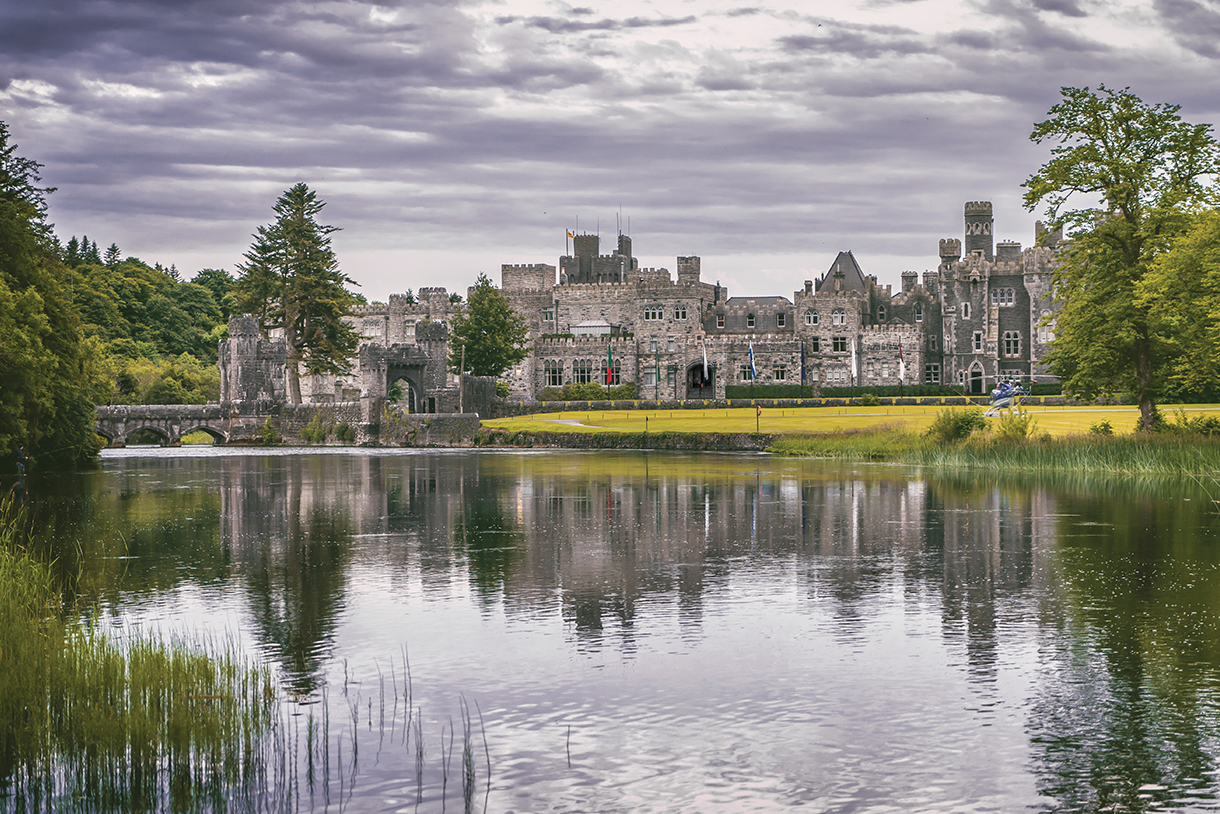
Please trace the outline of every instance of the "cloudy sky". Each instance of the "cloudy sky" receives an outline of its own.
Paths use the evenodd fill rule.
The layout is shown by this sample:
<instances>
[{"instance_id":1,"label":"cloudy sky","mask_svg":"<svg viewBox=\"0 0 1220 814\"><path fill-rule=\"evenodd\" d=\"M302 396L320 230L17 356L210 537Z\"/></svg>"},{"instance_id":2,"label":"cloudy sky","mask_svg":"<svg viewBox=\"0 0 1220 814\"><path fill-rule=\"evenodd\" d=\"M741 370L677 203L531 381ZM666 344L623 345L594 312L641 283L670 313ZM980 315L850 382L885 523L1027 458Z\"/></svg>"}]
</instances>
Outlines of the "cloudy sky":
<instances>
[{"instance_id":1,"label":"cloudy sky","mask_svg":"<svg viewBox=\"0 0 1220 814\"><path fill-rule=\"evenodd\" d=\"M23 155L44 163L53 220L62 239L80 234L189 274L204 266L233 269L283 189L304 180L328 202L324 220L343 229L334 240L342 264L371 300L432 284L462 291L483 271L498 283L500 263L558 262L566 230L599 231L610 244L621 215L642 265L675 269L675 255L701 254L705 279L724 282L733 294L785 294L826 269L838 251L852 249L866 271L896 285L901 270L934 267L938 237L960 236L963 201L994 201L997 238L1031 243L1034 217L1020 206L1020 184L1047 158L1047 148L1027 141L1031 127L1057 101L1061 85L1129 87L1147 101L1178 103L1187 122L1220 120L1220 4L1215 0L879 0L871 2L623 0L373 3L283 0L0 0L0 111Z\"/></svg>"}]
</instances>

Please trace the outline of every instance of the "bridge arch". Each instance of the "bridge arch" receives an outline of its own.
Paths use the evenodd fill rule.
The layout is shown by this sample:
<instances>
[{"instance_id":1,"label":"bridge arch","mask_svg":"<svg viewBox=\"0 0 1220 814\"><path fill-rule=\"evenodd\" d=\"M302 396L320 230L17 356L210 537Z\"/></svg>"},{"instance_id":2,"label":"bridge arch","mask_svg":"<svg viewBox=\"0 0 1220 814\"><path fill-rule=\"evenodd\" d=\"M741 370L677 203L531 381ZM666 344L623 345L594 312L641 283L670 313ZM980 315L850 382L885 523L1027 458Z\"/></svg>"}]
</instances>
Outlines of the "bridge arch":
<instances>
[{"instance_id":1,"label":"bridge arch","mask_svg":"<svg viewBox=\"0 0 1220 814\"><path fill-rule=\"evenodd\" d=\"M131 422L122 429L122 440L125 446L129 443L131 438L141 432L149 432L160 439L160 446L167 446L177 439L173 438L170 431L154 422Z\"/></svg>"},{"instance_id":2,"label":"bridge arch","mask_svg":"<svg viewBox=\"0 0 1220 814\"><path fill-rule=\"evenodd\" d=\"M228 433L220 429L205 423L191 425L184 425L181 431L180 438L197 431L201 431L205 432L212 438L215 445L224 445L228 440Z\"/></svg>"}]
</instances>

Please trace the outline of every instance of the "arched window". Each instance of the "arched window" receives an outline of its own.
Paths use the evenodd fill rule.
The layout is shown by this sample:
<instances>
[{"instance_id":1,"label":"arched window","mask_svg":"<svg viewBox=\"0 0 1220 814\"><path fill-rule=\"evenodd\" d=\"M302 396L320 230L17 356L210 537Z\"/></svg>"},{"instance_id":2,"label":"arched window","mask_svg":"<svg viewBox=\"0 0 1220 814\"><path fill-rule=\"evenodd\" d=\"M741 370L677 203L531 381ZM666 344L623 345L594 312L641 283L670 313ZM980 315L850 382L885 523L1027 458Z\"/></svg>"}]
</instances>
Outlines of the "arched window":
<instances>
[{"instance_id":1,"label":"arched window","mask_svg":"<svg viewBox=\"0 0 1220 814\"><path fill-rule=\"evenodd\" d=\"M887 314L886 307L883 305L879 305L877 311L877 316L878 322L885 322Z\"/></svg>"},{"instance_id":2,"label":"arched window","mask_svg":"<svg viewBox=\"0 0 1220 814\"><path fill-rule=\"evenodd\" d=\"M755 328L755 315L751 313L752 314L747 314L746 321L746 328Z\"/></svg>"},{"instance_id":3,"label":"arched window","mask_svg":"<svg viewBox=\"0 0 1220 814\"><path fill-rule=\"evenodd\" d=\"M846 314L844 308L835 308L832 312L832 324L838 326L846 324Z\"/></svg>"},{"instance_id":4,"label":"arched window","mask_svg":"<svg viewBox=\"0 0 1220 814\"><path fill-rule=\"evenodd\" d=\"M1021 340L1020 333L1016 331L1006 331L1003 338L1004 344L1004 355L1010 357L1016 357L1021 355Z\"/></svg>"},{"instance_id":5,"label":"arched window","mask_svg":"<svg viewBox=\"0 0 1220 814\"><path fill-rule=\"evenodd\" d=\"M807 326L813 326L819 323L817 311L806 311L804 315L804 321Z\"/></svg>"},{"instance_id":6,"label":"arched window","mask_svg":"<svg viewBox=\"0 0 1220 814\"><path fill-rule=\"evenodd\" d=\"M923 321L923 309L922 305L916 305L915 310L915 320L917 323Z\"/></svg>"}]
</instances>

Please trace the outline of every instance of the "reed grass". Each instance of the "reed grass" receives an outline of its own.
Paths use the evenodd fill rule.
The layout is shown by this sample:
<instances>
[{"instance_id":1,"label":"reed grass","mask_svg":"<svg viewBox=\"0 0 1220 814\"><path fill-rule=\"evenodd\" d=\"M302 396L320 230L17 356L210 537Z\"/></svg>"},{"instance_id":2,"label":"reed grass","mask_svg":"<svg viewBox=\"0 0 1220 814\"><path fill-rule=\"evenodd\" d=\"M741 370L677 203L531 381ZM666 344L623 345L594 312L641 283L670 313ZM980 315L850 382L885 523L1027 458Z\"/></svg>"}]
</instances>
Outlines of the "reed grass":
<instances>
[{"instance_id":1,"label":"reed grass","mask_svg":"<svg viewBox=\"0 0 1220 814\"><path fill-rule=\"evenodd\" d=\"M0 807L15 811L187 811L254 810L276 806L270 797L265 750L279 719L276 686L268 670L245 661L231 645L213 643L209 651L197 643L136 637L123 640L73 613L64 601L49 564L34 553L21 512L9 500L0 502L0 705Z\"/></svg>"},{"instance_id":2,"label":"reed grass","mask_svg":"<svg viewBox=\"0 0 1220 814\"><path fill-rule=\"evenodd\" d=\"M1024 437L1011 430L976 433L957 443L938 441L896 428L778 438L768 450L776 454L866 461L888 461L934 468L1065 475L1090 474L1125 477L1167 477L1220 479L1220 440L1209 436L1184 433L1138 434L1121 436L1083 435L1051 437L1037 431L1036 424L1031 422Z\"/></svg>"}]
</instances>

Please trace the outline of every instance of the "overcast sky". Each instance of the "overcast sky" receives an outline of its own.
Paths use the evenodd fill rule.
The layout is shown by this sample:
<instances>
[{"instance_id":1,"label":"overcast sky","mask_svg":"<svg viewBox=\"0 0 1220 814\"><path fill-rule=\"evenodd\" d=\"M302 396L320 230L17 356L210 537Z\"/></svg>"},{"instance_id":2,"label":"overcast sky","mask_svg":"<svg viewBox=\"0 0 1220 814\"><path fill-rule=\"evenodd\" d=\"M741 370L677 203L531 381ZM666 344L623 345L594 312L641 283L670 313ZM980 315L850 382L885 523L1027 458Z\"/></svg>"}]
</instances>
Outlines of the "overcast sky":
<instances>
[{"instance_id":1,"label":"overcast sky","mask_svg":"<svg viewBox=\"0 0 1220 814\"><path fill-rule=\"evenodd\" d=\"M1049 155L1027 137L1067 85L1127 87L1149 102L1175 102L1189 122L1216 122L1220 105L1220 7L1216 0L976 0L764 3L667 0L364 3L230 0L0 0L0 110L22 155L44 163L56 230L63 240L79 234L189 275L203 267L234 268L280 192L303 180L327 202L324 220L343 229L334 239L341 263L370 299L434 284L463 292L484 271L498 284L500 263L558 262L566 230L601 231L604 248L612 245L620 212L642 266L675 269L675 255L702 255L705 280L727 284L732 294L790 294L828 267L838 251L852 249L865 271L896 285L901 270L934 268L938 238L961 235L964 200L994 201L997 238L1031 243L1035 215L1022 210L1020 185Z\"/></svg>"}]
</instances>

